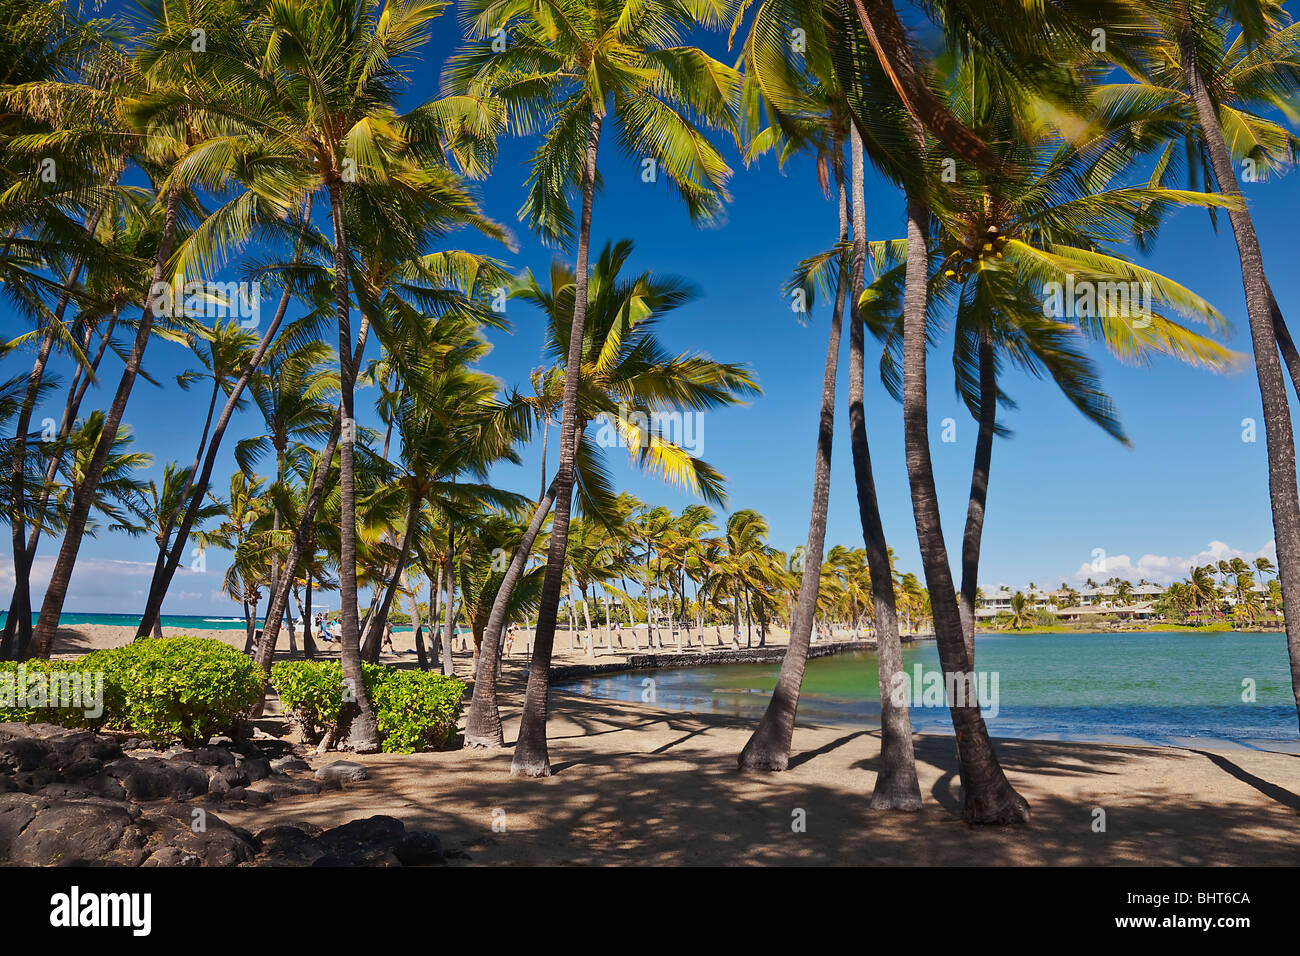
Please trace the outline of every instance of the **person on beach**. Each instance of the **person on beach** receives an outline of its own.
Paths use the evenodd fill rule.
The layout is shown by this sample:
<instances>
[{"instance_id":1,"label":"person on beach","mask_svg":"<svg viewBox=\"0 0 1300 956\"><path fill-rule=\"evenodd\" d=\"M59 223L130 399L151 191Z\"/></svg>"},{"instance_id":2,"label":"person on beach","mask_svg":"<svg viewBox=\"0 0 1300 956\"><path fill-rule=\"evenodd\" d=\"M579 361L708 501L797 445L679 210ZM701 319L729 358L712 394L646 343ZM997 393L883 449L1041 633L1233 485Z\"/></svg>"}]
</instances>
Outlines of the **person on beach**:
<instances>
[{"instance_id":1,"label":"person on beach","mask_svg":"<svg viewBox=\"0 0 1300 956\"><path fill-rule=\"evenodd\" d=\"M330 643L336 643L341 637L342 626L340 621L335 620L331 620L326 622L323 632L324 636L324 640Z\"/></svg>"},{"instance_id":2,"label":"person on beach","mask_svg":"<svg viewBox=\"0 0 1300 956\"><path fill-rule=\"evenodd\" d=\"M504 646L505 656L509 656L512 651L516 626L513 622L507 628Z\"/></svg>"},{"instance_id":3,"label":"person on beach","mask_svg":"<svg viewBox=\"0 0 1300 956\"><path fill-rule=\"evenodd\" d=\"M381 651L385 649L396 654L392 639L392 628L391 624L385 620Z\"/></svg>"}]
</instances>

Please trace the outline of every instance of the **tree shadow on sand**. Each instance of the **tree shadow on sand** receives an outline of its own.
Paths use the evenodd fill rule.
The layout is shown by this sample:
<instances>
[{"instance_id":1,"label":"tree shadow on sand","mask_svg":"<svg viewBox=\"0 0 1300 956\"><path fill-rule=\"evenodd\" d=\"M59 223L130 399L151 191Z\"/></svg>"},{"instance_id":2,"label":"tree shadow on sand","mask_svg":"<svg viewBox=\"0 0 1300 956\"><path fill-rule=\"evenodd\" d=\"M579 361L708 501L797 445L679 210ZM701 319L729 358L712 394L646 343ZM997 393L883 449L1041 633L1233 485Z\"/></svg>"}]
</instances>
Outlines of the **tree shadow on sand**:
<instances>
[{"instance_id":1,"label":"tree shadow on sand","mask_svg":"<svg viewBox=\"0 0 1300 956\"><path fill-rule=\"evenodd\" d=\"M1150 761L1201 760L1197 754L1115 746L1004 740L996 742L1003 766L1033 806L1033 822L1018 828L973 828L957 819L956 755L952 737L917 737L916 750L926 806L917 814L871 812L868 805L878 759L878 732L799 726L795 746L806 743L787 773L741 774L735 760L749 725L702 714L630 712L625 705L566 698L554 712L551 748L555 776L539 779L510 778L510 749L366 758L372 778L341 792L287 800L230 821L253 828L299 820L334 826L347 819L386 813L437 833L484 864L983 864L1198 865L1222 863L1300 865L1300 821L1290 803L1276 799L1290 790L1242 770L1266 801L1154 790L1143 775ZM1231 761L1212 761L1228 789L1240 792ZM507 740L512 740L517 708L507 705ZM1105 810L1105 830L1095 828L1098 809Z\"/></svg>"}]
</instances>

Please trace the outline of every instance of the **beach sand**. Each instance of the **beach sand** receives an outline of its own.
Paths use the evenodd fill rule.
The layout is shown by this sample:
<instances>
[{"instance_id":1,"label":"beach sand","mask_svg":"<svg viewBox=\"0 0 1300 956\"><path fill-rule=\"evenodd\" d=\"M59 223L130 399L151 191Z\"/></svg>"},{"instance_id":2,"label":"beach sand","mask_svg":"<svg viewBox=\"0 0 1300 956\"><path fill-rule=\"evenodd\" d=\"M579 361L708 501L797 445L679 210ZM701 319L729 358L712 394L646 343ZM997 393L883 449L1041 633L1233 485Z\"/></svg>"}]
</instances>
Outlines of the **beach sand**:
<instances>
[{"instance_id":1,"label":"beach sand","mask_svg":"<svg viewBox=\"0 0 1300 956\"><path fill-rule=\"evenodd\" d=\"M1032 805L1032 823L1020 828L971 828L960 821L954 739L943 735L917 735L916 750L924 809L918 814L879 813L867 809L879 756L879 731L801 723L795 734L791 768L783 773L740 774L735 759L753 727L735 718L659 710L651 706L586 699L556 692L551 696L550 779L513 779L508 774L512 750L447 752L406 756L331 754L308 758L317 767L341 758L366 763L372 778L341 791L286 799L258 808L217 808L222 819L255 831L277 823L311 822L325 827L384 813L439 834L445 845L463 847L477 864L917 864L1300 865L1300 754L1201 745L1185 748L1003 739L997 751L1012 783ZM502 711L508 745L516 738L525 659L519 642L503 674ZM91 624L59 644L63 654L123 642L131 636ZM586 654L568 652L562 635L557 662L587 662ZM271 716L259 726L278 735L289 732L285 720ZM243 647L243 632L202 632ZM459 672L468 671L469 656L457 654ZM795 832L791 824L802 815L807 832ZM395 634L400 651L410 634Z\"/></svg>"},{"instance_id":2,"label":"beach sand","mask_svg":"<svg viewBox=\"0 0 1300 956\"><path fill-rule=\"evenodd\" d=\"M553 694L550 727L550 779L509 778L511 751L459 751L414 755L327 755L309 758L316 767L343 757L367 764L371 779L316 797L298 797L257 809L218 812L230 822L256 830L274 823L311 822L325 827L381 813L438 833L446 845L463 847L477 864L648 864L1291 865L1300 864L1300 756L1273 752L1193 750L1017 740L998 740L998 754L1014 786L1032 804L1033 822L1021 828L972 828L960 821L953 737L918 735L915 748L925 809L915 814L879 813L867 809L879 754L878 731L805 725L796 730L791 768L783 773L740 774L735 759L752 728L733 719ZM517 687L503 698L507 743L515 740L519 699ZM803 811L807 832L792 832L796 811ZM1098 809L1105 811L1105 832L1093 832Z\"/></svg>"}]
</instances>

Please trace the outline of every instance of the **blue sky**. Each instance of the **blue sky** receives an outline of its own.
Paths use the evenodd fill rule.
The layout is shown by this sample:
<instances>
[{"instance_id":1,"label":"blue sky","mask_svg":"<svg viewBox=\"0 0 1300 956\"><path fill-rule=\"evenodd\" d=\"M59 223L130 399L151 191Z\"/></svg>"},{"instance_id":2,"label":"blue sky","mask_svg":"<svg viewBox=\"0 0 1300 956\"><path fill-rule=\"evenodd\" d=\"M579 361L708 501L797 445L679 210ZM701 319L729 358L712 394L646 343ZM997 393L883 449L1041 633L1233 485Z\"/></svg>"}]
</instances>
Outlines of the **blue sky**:
<instances>
[{"instance_id":1,"label":"blue sky","mask_svg":"<svg viewBox=\"0 0 1300 956\"><path fill-rule=\"evenodd\" d=\"M1211 556L1273 554L1261 409L1253 365L1247 360L1235 375L1217 375L1161 359L1142 369L1121 365L1096 348L1092 352L1134 447L1126 449L1084 419L1050 384L1010 372L1003 383L1020 408L999 413L1015 435L995 444L980 579L984 586L1057 583L1115 574L1169 581ZM743 407L706 415L701 456L726 473L730 509L754 508L769 517L772 543L787 551L805 540L810 506L815 432L828 325L824 304L800 325L780 289L797 260L828 247L836 236L836 205L822 196L811 160L798 158L779 171L769 158L746 170L731 147L733 197L723 224L698 230L665 186L642 183L638 166L618 153L613 135L606 135L601 161L605 184L593 216L593 249L609 240L634 239L633 268L683 276L698 286L702 296L661 324L661 335L671 350L700 350L721 361L750 363L765 393ZM1212 301L1235 325L1227 344L1249 355L1250 343L1235 247L1225 220L1216 236L1205 213L1189 210L1172 216L1145 264L1177 279ZM154 341L145 364L164 389L139 381L126 414L139 448L155 455L154 477L168 459L191 461L206 405L202 389L180 392L174 375L197 364L183 347ZM946 538L953 556L961 544L975 427L954 391L947 338L930 355L931 439ZM84 542L66 610L136 613L141 609L154 553L148 540L106 535ZM869 359L867 389L868 428L887 536L903 570L920 570L903 457L901 409L873 377ZM488 214L513 228L521 247L517 255L475 236L457 234L449 244L500 255L513 268L545 269L552 255L517 222L532 142L506 141L493 177L475 186ZM1294 323L1300 283L1289 257L1299 203L1294 175L1267 183L1244 184L1277 298ZM514 301L508 311L514 334L490 333L495 348L482 365L507 387L527 388L529 370L543 363L541 316ZM841 361L827 544L861 545L847 433L847 354ZM183 571L173 584L164 613L235 613L238 607L219 594L225 555L209 554L206 573ZM867 180L869 237L892 238L903 234L902 200L887 182ZM694 499L632 470L615 448L610 452L619 484L647 501L679 509ZM436 92L436 64L456 42L456 21L444 14L426 64L414 68L411 103ZM538 491L540 448L523 449L523 466L501 466L493 476L500 485L532 496ZM224 492L236 441L258 431L252 412L244 412L230 428L214 488ZM106 360L106 373L84 408L106 405L121 368ZM45 539L36 569L37 602L58 541ZM373 423L373 392L357 392L361 420ZM1256 443L1242 442L1243 418L1261 422ZM23 352L6 360L6 375L17 374L31 359ZM956 420L956 442L939 442L941 421ZM7 600L11 558L0 557L0 585ZM1096 549L1104 549L1108 566L1100 574L1090 568Z\"/></svg>"}]
</instances>

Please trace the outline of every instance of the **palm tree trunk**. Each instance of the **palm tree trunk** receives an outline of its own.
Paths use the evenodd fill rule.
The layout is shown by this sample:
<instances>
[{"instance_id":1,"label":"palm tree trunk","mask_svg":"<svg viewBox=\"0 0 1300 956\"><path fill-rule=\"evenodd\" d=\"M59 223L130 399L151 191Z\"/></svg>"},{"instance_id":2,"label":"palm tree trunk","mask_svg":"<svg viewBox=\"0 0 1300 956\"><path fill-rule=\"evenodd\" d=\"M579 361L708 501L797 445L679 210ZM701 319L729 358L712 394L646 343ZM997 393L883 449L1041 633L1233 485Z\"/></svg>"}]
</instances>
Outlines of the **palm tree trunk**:
<instances>
[{"instance_id":1,"label":"palm tree trunk","mask_svg":"<svg viewBox=\"0 0 1300 956\"><path fill-rule=\"evenodd\" d=\"M898 623L888 550L876 489L865 420L865 327L857 306L865 285L866 234L863 151L856 127L851 131L853 231L853 248L850 299L849 421L857 498L875 611L876 643L881 709L881 749L880 764L870 804L873 809L913 811L922 807L916 770L909 702L890 692L905 680Z\"/></svg>"},{"instance_id":2,"label":"palm tree trunk","mask_svg":"<svg viewBox=\"0 0 1300 956\"><path fill-rule=\"evenodd\" d=\"M93 455L82 481L74 496L63 539L33 634L29 656L47 659L51 652L68 587L99 481L110 454L151 333L159 288L163 283L163 273L174 247L181 195L179 188L172 188L167 195L162 232L151 278L150 286L133 345Z\"/></svg>"},{"instance_id":3,"label":"palm tree trunk","mask_svg":"<svg viewBox=\"0 0 1300 956\"><path fill-rule=\"evenodd\" d=\"M454 525L449 520L448 527L448 550L446 566L446 582L445 631L443 637L443 673L449 676L454 676L455 672L452 646L455 604L455 565L454 561L455 545Z\"/></svg>"},{"instance_id":4,"label":"palm tree trunk","mask_svg":"<svg viewBox=\"0 0 1300 956\"><path fill-rule=\"evenodd\" d=\"M332 430L320 458L295 536L286 561L296 563L301 560L306 548L306 543L311 537L315 515L324 496L325 484L332 459L339 442L342 412L336 416ZM269 676L278 637L279 627L278 613L287 601L287 588L279 587L271 595L266 624L256 649L255 660ZM253 716L260 714L262 706L260 702L254 707Z\"/></svg>"},{"instance_id":5,"label":"palm tree trunk","mask_svg":"<svg viewBox=\"0 0 1300 956\"><path fill-rule=\"evenodd\" d=\"M464 737L464 747L499 749L505 745L497 700L497 664L501 655L501 637L511 596L524 571L535 541L555 500L558 475L545 490L506 571L493 603L480 654L491 666L480 668L474 686Z\"/></svg>"},{"instance_id":6,"label":"palm tree trunk","mask_svg":"<svg viewBox=\"0 0 1300 956\"><path fill-rule=\"evenodd\" d=\"M312 574L309 567L305 573L305 596L304 603L300 606L303 618L303 639L304 657L308 660L314 660L316 656L316 648L312 632Z\"/></svg>"},{"instance_id":7,"label":"palm tree trunk","mask_svg":"<svg viewBox=\"0 0 1300 956\"><path fill-rule=\"evenodd\" d=\"M427 614L428 629L431 641L430 649L430 656L435 665L441 669L441 652L442 642L441 631L438 623L439 619L440 596L443 588L443 568L440 562L437 566L436 584L433 574L426 568L426 574L430 582L430 599L428 603Z\"/></svg>"},{"instance_id":8,"label":"palm tree trunk","mask_svg":"<svg viewBox=\"0 0 1300 956\"><path fill-rule=\"evenodd\" d=\"M586 654L590 657L594 657L595 653L595 644L591 621L590 612L585 589L580 589L582 594L582 607L585 630Z\"/></svg>"},{"instance_id":9,"label":"palm tree trunk","mask_svg":"<svg viewBox=\"0 0 1300 956\"><path fill-rule=\"evenodd\" d=\"M363 657L368 654L373 664L382 646L383 634L393 599L408 560L418 518L421 497L412 493L406 516L406 523L399 548L399 556L390 579L385 586L383 596L378 609L367 623L367 647L363 648Z\"/></svg>"},{"instance_id":10,"label":"palm tree trunk","mask_svg":"<svg viewBox=\"0 0 1300 956\"><path fill-rule=\"evenodd\" d=\"M923 73L917 68L905 30L899 18L892 0L853 0L859 20L885 73L908 112L919 119L940 141L958 155L978 168L992 170L1000 165L998 159L983 142L959 122L932 91Z\"/></svg>"},{"instance_id":11,"label":"palm tree trunk","mask_svg":"<svg viewBox=\"0 0 1300 956\"><path fill-rule=\"evenodd\" d=\"M1300 352L1290 334L1281 311L1270 286L1268 290L1269 303L1274 332L1278 342L1279 350L1290 377L1298 398L1300 398Z\"/></svg>"},{"instance_id":12,"label":"palm tree trunk","mask_svg":"<svg viewBox=\"0 0 1300 956\"><path fill-rule=\"evenodd\" d=\"M340 405L329 437L320 458L286 561L296 566L301 560L308 543L315 540L313 529L316 514L324 498L325 487L334 454L339 444L343 413ZM287 588L281 586L272 594L266 626L256 652L256 660L269 676L278 636L279 624L274 614L288 599ZM356 349L353 353L353 368L357 364L364 349L369 327L369 321L363 316L358 333ZM253 709L253 717L261 713L263 702L259 702Z\"/></svg>"},{"instance_id":13,"label":"palm tree trunk","mask_svg":"<svg viewBox=\"0 0 1300 956\"><path fill-rule=\"evenodd\" d=\"M622 648L621 632L617 626L617 622L613 617L611 611L611 605L608 586L604 586L602 590L605 604L605 627L606 649L612 652L615 636L617 632L618 644Z\"/></svg>"},{"instance_id":14,"label":"palm tree trunk","mask_svg":"<svg viewBox=\"0 0 1300 956\"><path fill-rule=\"evenodd\" d=\"M1262 254L1250 214L1244 207L1228 213L1238 247L1256 368L1264 415L1270 496L1277 552L1278 574L1282 589L1284 608L1292 609L1285 619L1294 700L1300 720L1300 615L1293 611L1300 606L1300 495L1297 490L1294 438L1287 395L1278 354L1278 345L1270 303L1271 297L1262 262ZM1217 115L1196 60L1192 21L1184 8L1184 21L1179 36L1182 65L1218 185L1221 193L1240 200L1241 195Z\"/></svg>"},{"instance_id":15,"label":"palm tree trunk","mask_svg":"<svg viewBox=\"0 0 1300 956\"><path fill-rule=\"evenodd\" d=\"M741 620L740 611L742 605L740 589L740 585L737 580L733 585L733 639L732 643L733 647L738 648L739 646L740 624Z\"/></svg>"},{"instance_id":16,"label":"palm tree trunk","mask_svg":"<svg viewBox=\"0 0 1300 956\"><path fill-rule=\"evenodd\" d=\"M741 770L762 770L783 771L787 769L799 698L816 611L828 511L836 381L839 356L846 277L842 260L838 272L824 371L815 461L813 497L803 570L788 643L777 682L768 706L757 728L738 757ZM832 158L838 190L839 208L839 242L847 239L849 215L843 172L842 151L837 141Z\"/></svg>"},{"instance_id":17,"label":"palm tree trunk","mask_svg":"<svg viewBox=\"0 0 1300 956\"><path fill-rule=\"evenodd\" d=\"M635 617L633 603L629 596L627 603L627 610L629 617L629 621L628 625L631 635L632 645L634 652L640 650L639 643L635 623ZM625 594L630 594L625 577L619 577Z\"/></svg>"},{"instance_id":18,"label":"palm tree trunk","mask_svg":"<svg viewBox=\"0 0 1300 956\"><path fill-rule=\"evenodd\" d=\"M650 561L650 551L647 549L646 570L646 582L644 590L646 605L647 637L647 649L655 649L657 632L654 620L654 602L653 598L654 592L653 576Z\"/></svg>"},{"instance_id":19,"label":"palm tree trunk","mask_svg":"<svg viewBox=\"0 0 1300 956\"><path fill-rule=\"evenodd\" d=\"M42 534L41 524L35 523L30 530L25 551L28 574L16 578L9 616L0 646L0 660L9 659L12 650L16 660L24 657L32 635L32 611L30 597L30 568L34 561ZM71 434L82 401L91 381L92 375L97 372L120 316L121 305L115 307L103 332L94 358L88 370L79 368L65 406L57 437L60 442ZM60 462L58 456L51 456L44 475L45 479L35 511L36 515L43 514L49 500ZM8 625L10 621L16 621L18 641L16 652L9 643L13 634Z\"/></svg>"},{"instance_id":20,"label":"palm tree trunk","mask_svg":"<svg viewBox=\"0 0 1300 956\"><path fill-rule=\"evenodd\" d=\"M539 501L545 498L547 494L546 475L546 463L547 449L549 437L549 426L550 418L548 413L544 421L543 440L541 452L541 491L539 495Z\"/></svg>"},{"instance_id":21,"label":"palm tree trunk","mask_svg":"<svg viewBox=\"0 0 1300 956\"><path fill-rule=\"evenodd\" d=\"M575 297L561 413L560 458L554 516L519 736L512 763L511 774L517 776L550 776L550 768L546 733L549 690L549 673L560 593L563 582L574 478L577 437L577 404L588 297L589 269L588 259L599 141L603 115L593 110L587 141L582 182L583 191L576 255Z\"/></svg>"},{"instance_id":22,"label":"palm tree trunk","mask_svg":"<svg viewBox=\"0 0 1300 956\"><path fill-rule=\"evenodd\" d=\"M289 655L291 659L296 655L296 631L291 614L291 606L287 605L284 611L284 618L289 637Z\"/></svg>"},{"instance_id":23,"label":"palm tree trunk","mask_svg":"<svg viewBox=\"0 0 1300 956\"><path fill-rule=\"evenodd\" d=\"M575 638L581 643L581 637L577 633L575 613L575 603L573 597L573 589L571 584L566 587L565 594L569 644L569 650L572 651L575 646Z\"/></svg>"},{"instance_id":24,"label":"palm tree trunk","mask_svg":"<svg viewBox=\"0 0 1300 956\"><path fill-rule=\"evenodd\" d=\"M977 701L969 690L974 680L966 654L956 596L943 537L928 440L926 362L928 242L929 210L917 196L909 196L904 316L903 366L904 430L908 476L921 557L932 608L936 640L945 678L954 681L955 692L950 702L964 793L963 819L970 823L1010 824L1028 821L1029 804L1010 786L997 760Z\"/></svg>"},{"instance_id":25,"label":"palm tree trunk","mask_svg":"<svg viewBox=\"0 0 1300 956\"><path fill-rule=\"evenodd\" d=\"M194 461L181 491L170 514L164 519L159 516L163 522L158 538L159 547L146 606L146 614L137 630L136 640L153 631L156 637L160 630L159 621L162 601L167 589L158 587L166 569L170 552L169 544L179 512L187 507L190 495L194 487L194 478L200 466L207 441L220 388L220 379L215 375L209 404ZM155 594L157 594L157 604L151 616L148 612Z\"/></svg>"},{"instance_id":26,"label":"palm tree trunk","mask_svg":"<svg viewBox=\"0 0 1300 956\"><path fill-rule=\"evenodd\" d=\"M331 181L329 191L333 225L336 310L338 323L342 428L339 444L340 466L340 562L339 569L341 612L340 652L344 681L351 686L353 700L346 701L340 713L338 739L343 745L359 753L376 752L379 748L377 723L362 678L357 597L356 500L354 446L355 434L354 392L356 367L352 359L353 342L350 329L348 279L348 251L343 219L341 184Z\"/></svg>"},{"instance_id":27,"label":"palm tree trunk","mask_svg":"<svg viewBox=\"0 0 1300 956\"><path fill-rule=\"evenodd\" d=\"M959 607L968 662L973 670L975 650L975 598L978 585L978 569L981 547L993 442L996 425L996 408L998 397L995 357L991 335L987 328L979 332L978 356L979 360L980 413L966 523L963 540L961 589Z\"/></svg>"},{"instance_id":28,"label":"palm tree trunk","mask_svg":"<svg viewBox=\"0 0 1300 956\"><path fill-rule=\"evenodd\" d=\"M747 585L743 590L744 596L745 618L746 642L746 648L752 648L753 626L753 620L750 597L750 590Z\"/></svg>"}]
</instances>

